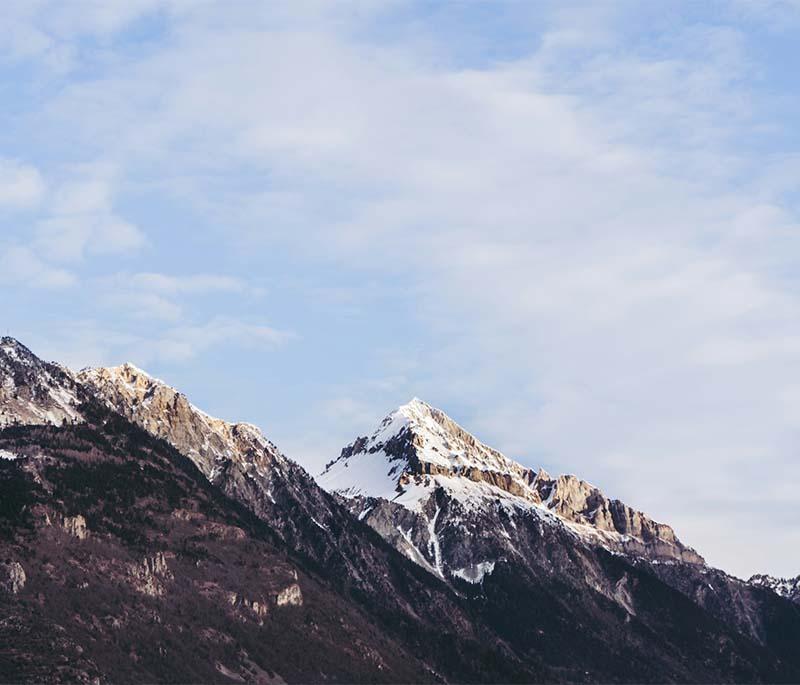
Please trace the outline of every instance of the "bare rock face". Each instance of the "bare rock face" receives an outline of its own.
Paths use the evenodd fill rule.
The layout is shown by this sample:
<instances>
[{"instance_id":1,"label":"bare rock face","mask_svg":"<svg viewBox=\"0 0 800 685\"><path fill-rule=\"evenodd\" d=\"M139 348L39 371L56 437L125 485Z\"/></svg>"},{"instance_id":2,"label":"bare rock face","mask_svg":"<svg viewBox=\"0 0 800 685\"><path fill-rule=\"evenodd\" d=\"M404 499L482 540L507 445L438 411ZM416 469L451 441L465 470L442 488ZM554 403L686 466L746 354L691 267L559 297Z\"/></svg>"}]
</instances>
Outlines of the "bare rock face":
<instances>
[{"instance_id":1,"label":"bare rock face","mask_svg":"<svg viewBox=\"0 0 800 685\"><path fill-rule=\"evenodd\" d=\"M267 603L263 600L254 599L236 592L228 592L228 602L238 616L243 618L247 615L255 620L259 625L263 625L264 619L269 615L269 608Z\"/></svg>"},{"instance_id":2,"label":"bare rock face","mask_svg":"<svg viewBox=\"0 0 800 685\"><path fill-rule=\"evenodd\" d=\"M209 416L190 403L184 395L129 363L118 367L86 369L79 373L78 378L109 406L153 435L166 440L182 453L190 458L211 481L215 482L229 463L245 464L252 472L265 471L275 459L283 459L276 447L265 438L257 427L244 423L231 423Z\"/></svg>"},{"instance_id":3,"label":"bare rock face","mask_svg":"<svg viewBox=\"0 0 800 685\"><path fill-rule=\"evenodd\" d=\"M140 562L131 565L129 572L132 584L137 591L153 597L160 597L166 594L165 582L172 581L174 577L167 563L167 555L163 552L158 552L154 556L146 557Z\"/></svg>"},{"instance_id":4,"label":"bare rock face","mask_svg":"<svg viewBox=\"0 0 800 685\"><path fill-rule=\"evenodd\" d=\"M276 595L276 606L303 606L303 597L301 589L297 583L293 583L282 590Z\"/></svg>"},{"instance_id":5,"label":"bare rock face","mask_svg":"<svg viewBox=\"0 0 800 685\"><path fill-rule=\"evenodd\" d=\"M66 532L79 540L85 540L88 536L88 531L85 518L79 514L78 515L64 518L62 526Z\"/></svg>"},{"instance_id":6,"label":"bare rock face","mask_svg":"<svg viewBox=\"0 0 800 685\"><path fill-rule=\"evenodd\" d=\"M0 589L8 593L15 594L19 593L25 586L27 579L24 569L18 561L10 561L0 562Z\"/></svg>"},{"instance_id":7,"label":"bare rock face","mask_svg":"<svg viewBox=\"0 0 800 685\"><path fill-rule=\"evenodd\" d=\"M704 559L692 549L682 544L671 527L654 521L641 512L633 509L619 500L607 498L598 488L572 475L563 475L554 479L544 472L539 472L531 485L542 503L563 519L577 525L584 536L595 538L599 543L627 554L660 560L669 560L701 565L705 563Z\"/></svg>"}]
</instances>

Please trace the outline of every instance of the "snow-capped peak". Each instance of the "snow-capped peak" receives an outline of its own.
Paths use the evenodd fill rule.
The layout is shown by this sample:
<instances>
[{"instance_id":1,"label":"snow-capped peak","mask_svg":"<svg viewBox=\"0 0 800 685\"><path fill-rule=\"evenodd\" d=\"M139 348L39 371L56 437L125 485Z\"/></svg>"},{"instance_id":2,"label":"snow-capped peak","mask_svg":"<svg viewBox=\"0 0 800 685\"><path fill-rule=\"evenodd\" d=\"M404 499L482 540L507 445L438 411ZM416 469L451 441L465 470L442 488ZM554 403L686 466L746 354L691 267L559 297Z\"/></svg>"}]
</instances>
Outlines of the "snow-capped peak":
<instances>
[{"instance_id":1,"label":"snow-capped peak","mask_svg":"<svg viewBox=\"0 0 800 685\"><path fill-rule=\"evenodd\" d=\"M753 575L747 582L751 585L764 588L771 590L780 596L784 597L800 604L800 576L793 578L779 578L765 574Z\"/></svg>"},{"instance_id":2,"label":"snow-capped peak","mask_svg":"<svg viewBox=\"0 0 800 685\"><path fill-rule=\"evenodd\" d=\"M399 408L396 413L408 419L408 425L416 437L416 458L421 462L456 470L479 469L508 475L516 479L523 479L529 470L479 440L451 418L445 412L415 398L411 402Z\"/></svg>"},{"instance_id":3,"label":"snow-capped peak","mask_svg":"<svg viewBox=\"0 0 800 685\"><path fill-rule=\"evenodd\" d=\"M552 478L546 471L527 468L480 441L440 410L415 397L385 417L372 435L358 438L342 450L341 456L327 464L318 481L323 487L347 497L383 498L416 513L428 508L435 494L441 492L464 508L474 510L500 505L511 510L537 511L549 518L562 521L582 537L603 545L659 557L678 558L695 563L704 563L701 557L681 544L669 526L657 523L617 500L610 500L596 487L570 474Z\"/></svg>"},{"instance_id":4,"label":"snow-capped peak","mask_svg":"<svg viewBox=\"0 0 800 685\"><path fill-rule=\"evenodd\" d=\"M407 490L406 486L411 478L424 476L461 477L474 481L482 479L477 474L489 474L509 482L509 487L525 498L532 475L529 470L478 440L442 411L416 397L386 416L371 436L359 438L345 448L338 459L328 464L319 479L323 487L348 495L368 495L393 499Z\"/></svg>"}]
</instances>

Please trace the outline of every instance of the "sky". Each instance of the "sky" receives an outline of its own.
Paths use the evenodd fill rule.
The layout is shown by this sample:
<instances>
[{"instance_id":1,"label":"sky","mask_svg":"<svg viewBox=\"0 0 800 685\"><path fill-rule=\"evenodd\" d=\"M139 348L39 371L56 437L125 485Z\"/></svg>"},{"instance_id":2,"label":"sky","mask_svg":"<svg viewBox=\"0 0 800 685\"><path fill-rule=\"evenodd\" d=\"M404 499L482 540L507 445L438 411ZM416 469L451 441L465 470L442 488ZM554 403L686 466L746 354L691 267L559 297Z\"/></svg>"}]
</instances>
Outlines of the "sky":
<instances>
[{"instance_id":1,"label":"sky","mask_svg":"<svg viewBox=\"0 0 800 685\"><path fill-rule=\"evenodd\" d=\"M69 1L12 0L4 3L0 55L0 327L43 356L76 368L132 362L185 392L194 403L215 416L256 423L282 450L314 473L394 408L416 395L441 408L478 437L522 463L554 473L573 473L672 527L713 564L745 578L758 570L784 576L800 574L800 222L800 143L797 56L800 4L793 2L354 2Z\"/></svg>"}]
</instances>

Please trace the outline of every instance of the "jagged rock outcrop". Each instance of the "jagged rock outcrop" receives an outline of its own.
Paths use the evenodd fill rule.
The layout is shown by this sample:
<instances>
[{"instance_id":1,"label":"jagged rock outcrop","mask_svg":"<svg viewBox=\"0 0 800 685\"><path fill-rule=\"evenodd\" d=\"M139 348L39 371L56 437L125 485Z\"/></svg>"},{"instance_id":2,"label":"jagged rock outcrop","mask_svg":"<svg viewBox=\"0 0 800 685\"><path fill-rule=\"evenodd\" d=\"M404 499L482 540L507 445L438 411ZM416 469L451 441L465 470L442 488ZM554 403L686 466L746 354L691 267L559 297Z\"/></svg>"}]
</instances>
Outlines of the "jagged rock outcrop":
<instances>
[{"instance_id":1,"label":"jagged rock outcrop","mask_svg":"<svg viewBox=\"0 0 800 685\"><path fill-rule=\"evenodd\" d=\"M747 581L751 586L768 589L780 596L788 599L800 605L800 576L792 578L778 578L765 574L755 574Z\"/></svg>"},{"instance_id":2,"label":"jagged rock outcrop","mask_svg":"<svg viewBox=\"0 0 800 685\"><path fill-rule=\"evenodd\" d=\"M0 589L8 593L17 594L25 587L27 577L23 566L17 561L8 560L0 563Z\"/></svg>"},{"instance_id":3,"label":"jagged rock outcrop","mask_svg":"<svg viewBox=\"0 0 800 685\"><path fill-rule=\"evenodd\" d=\"M78 408L81 401L81 390L71 371L56 364L43 362L26 347L11 337L3 337L0 341L0 427L17 424L22 425L42 424L59 425L83 421Z\"/></svg>"},{"instance_id":4,"label":"jagged rock outcrop","mask_svg":"<svg viewBox=\"0 0 800 685\"><path fill-rule=\"evenodd\" d=\"M263 600L255 600L236 592L230 592L228 595L228 601L232 608L240 615L247 613L253 617L262 626L264 619L268 616L269 612L268 604Z\"/></svg>"},{"instance_id":5,"label":"jagged rock outcrop","mask_svg":"<svg viewBox=\"0 0 800 685\"><path fill-rule=\"evenodd\" d=\"M277 595L275 600L277 606L303 606L303 596L299 584L293 583L280 591Z\"/></svg>"},{"instance_id":6,"label":"jagged rock outcrop","mask_svg":"<svg viewBox=\"0 0 800 685\"><path fill-rule=\"evenodd\" d=\"M274 445L266 439L257 427L246 423L231 423L210 416L191 404L183 394L131 364L116 367L85 369L78 374L78 379L111 407L152 434L169 442L183 454L189 457L213 483L229 464L236 463L249 471L257 473L269 468L274 461L284 461L283 457Z\"/></svg>"},{"instance_id":7,"label":"jagged rock outcrop","mask_svg":"<svg viewBox=\"0 0 800 685\"><path fill-rule=\"evenodd\" d=\"M694 550L682 544L671 527L654 521L641 512L630 507L619 500L608 498L596 487L572 475L562 475L554 479L541 470L534 479L532 486L539 496L539 501L563 519L579 526L580 533L588 537L595 537L599 543L626 554L658 560L672 560L701 565L705 563L703 558Z\"/></svg>"},{"instance_id":8,"label":"jagged rock outcrop","mask_svg":"<svg viewBox=\"0 0 800 685\"><path fill-rule=\"evenodd\" d=\"M88 531L85 518L79 514L71 517L64 517L62 527L66 532L79 540L85 540L88 536Z\"/></svg>"},{"instance_id":9,"label":"jagged rock outcrop","mask_svg":"<svg viewBox=\"0 0 800 685\"><path fill-rule=\"evenodd\" d=\"M161 551L150 557L145 557L141 562L130 564L130 575L133 586L138 592L154 597L161 597L167 592L166 583L175 579L168 565L167 555Z\"/></svg>"}]
</instances>

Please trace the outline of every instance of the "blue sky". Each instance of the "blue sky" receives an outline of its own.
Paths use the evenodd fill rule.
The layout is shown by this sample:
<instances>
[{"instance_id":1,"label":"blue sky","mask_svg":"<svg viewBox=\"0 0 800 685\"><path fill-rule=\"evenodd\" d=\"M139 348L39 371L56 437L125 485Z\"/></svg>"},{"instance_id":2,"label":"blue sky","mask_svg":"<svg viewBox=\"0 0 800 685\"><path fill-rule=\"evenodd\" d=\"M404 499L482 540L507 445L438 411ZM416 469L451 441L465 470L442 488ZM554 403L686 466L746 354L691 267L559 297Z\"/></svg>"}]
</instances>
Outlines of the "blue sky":
<instances>
[{"instance_id":1,"label":"blue sky","mask_svg":"<svg viewBox=\"0 0 800 685\"><path fill-rule=\"evenodd\" d=\"M797 92L796 57L800 8L795 2L662 3L428 2L223 3L150 0L109 2L6 2L0 48L0 268L2 327L42 355L77 367L131 361L185 391L197 405L223 418L255 422L287 453L314 471L391 409L416 395L442 408L487 442L529 465L578 474L675 528L713 563L737 573L800 573L800 460L800 333Z\"/></svg>"}]
</instances>

